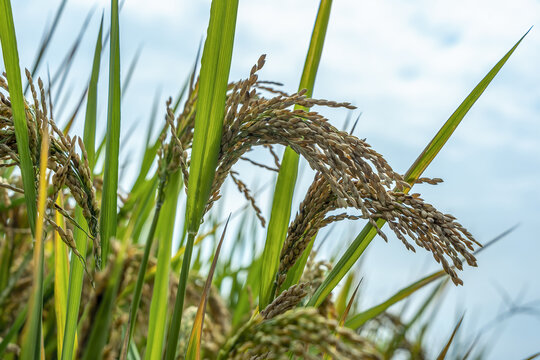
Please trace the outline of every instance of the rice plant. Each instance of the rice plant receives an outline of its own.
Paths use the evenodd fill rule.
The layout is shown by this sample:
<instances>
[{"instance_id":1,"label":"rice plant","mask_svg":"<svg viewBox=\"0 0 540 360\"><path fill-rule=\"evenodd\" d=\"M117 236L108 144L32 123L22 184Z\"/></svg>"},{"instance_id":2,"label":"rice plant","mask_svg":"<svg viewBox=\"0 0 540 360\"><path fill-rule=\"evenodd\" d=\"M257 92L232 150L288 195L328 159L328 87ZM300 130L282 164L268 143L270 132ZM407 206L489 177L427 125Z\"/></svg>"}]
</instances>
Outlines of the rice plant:
<instances>
[{"instance_id":1,"label":"rice plant","mask_svg":"<svg viewBox=\"0 0 540 360\"><path fill-rule=\"evenodd\" d=\"M447 326L450 339L441 336L441 347L422 341L429 321L414 332L447 284L464 285L459 275L464 266L477 266L476 255L483 245L453 216L440 211L410 190L417 183L436 185L443 180L421 176L463 119L524 38L520 39L466 97L404 175L397 172L381 153L350 132L340 130L312 107L356 109L351 103L316 98L314 86L333 1L321 0L297 93L285 93L273 79L260 79L258 74L267 61L263 54L241 80L229 79L239 1L212 0L205 45L178 97L167 100L158 138L147 138L143 157L128 196L119 191L120 130L122 125L122 92L125 86L120 76L119 1L111 0L110 22L95 29L95 47L90 78L76 110L61 129L53 115L55 97L51 95L51 77L33 79L65 5L63 0L31 71L24 71L29 93L23 91L16 36L10 0L1 0L0 31L5 72L0 78L0 221L0 358L13 359L141 359L288 359L292 358L383 359L405 352L409 358L425 358L434 351L445 358L461 322ZM358 308L353 268L376 235L387 240L386 230L393 232L408 251L423 247L443 269L425 276L369 310ZM321 229L346 219L365 222L365 226L339 259L319 253L312 247ZM268 222L258 204L258 191L243 181L235 166L239 161L248 161L260 171L278 172ZM228 178L250 205L228 217L242 216L241 225L226 231L228 221L213 209L222 196ZM431 283L437 284L410 321L386 310ZM101 140L96 134L98 89L97 81L108 70L107 131ZM304 158L316 175L308 189L295 189L299 158ZM258 147L266 150L273 161L270 165L246 158L247 153ZM76 118L84 119L84 134L74 134L70 128ZM294 191L306 194L298 209L291 208ZM248 266L241 265L242 248L253 248ZM182 224L174 221L181 202L186 206ZM267 234L259 240L249 228L251 222ZM103 70L100 60L108 51L110 67ZM201 242L215 249L210 256L201 250ZM221 244L229 243L232 250L220 255ZM255 251L257 240L265 243L263 251ZM173 246L175 230L180 236L179 246Z\"/></svg>"}]
</instances>

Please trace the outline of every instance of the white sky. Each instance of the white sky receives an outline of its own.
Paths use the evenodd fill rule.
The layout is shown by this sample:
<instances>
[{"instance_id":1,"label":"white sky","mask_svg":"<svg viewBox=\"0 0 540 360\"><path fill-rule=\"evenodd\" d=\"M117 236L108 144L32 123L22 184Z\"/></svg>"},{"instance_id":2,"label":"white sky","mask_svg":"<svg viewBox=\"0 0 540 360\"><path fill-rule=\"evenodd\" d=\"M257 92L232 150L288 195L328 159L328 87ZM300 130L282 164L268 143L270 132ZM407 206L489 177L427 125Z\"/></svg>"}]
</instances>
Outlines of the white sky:
<instances>
[{"instance_id":1,"label":"white sky","mask_svg":"<svg viewBox=\"0 0 540 360\"><path fill-rule=\"evenodd\" d=\"M540 198L538 191L540 171L540 73L537 68L540 63L540 2L531 0L453 1L353 1L335 0L313 96L354 103L358 108L355 115L363 112L354 134L369 141L399 171L404 172L443 123L474 86L531 26L535 26L492 84L471 111L425 175L445 178L445 183L434 188L418 187L425 199L444 211L452 213L481 241L487 241L518 222L520 226L510 237L479 257L479 269L467 269L464 273L465 287L450 289L430 338L438 345L445 341L461 311L467 310L463 334L472 334L501 312L501 288L520 304L539 299L538 273ZM121 16L122 67L125 72L140 45L142 54L123 106L123 133L137 123L146 124L156 89L161 89L161 105L166 96L175 96L191 67L199 43L205 32L210 1L195 2L176 0L127 0ZM260 78L284 82L286 91L294 91L297 87L318 5L318 1L240 1L231 80L246 76L261 53L267 53L267 63ZM367 306L385 299L397 289L437 267L427 254L411 254L393 237L387 245L378 237L371 245L360 273L364 278L363 304ZM47 60L53 72L77 33L88 9L95 5L97 9L74 65L72 84L87 80L101 9L109 7L109 1L71 0L68 4ZM540 322L538 317L517 315L484 336L485 341L497 332L498 338L490 344L492 359L523 358L540 350ZM13 1L22 67L31 67L43 29L55 11L58 1ZM350 241L363 223L342 224L344 241ZM137 130L127 146L140 153L138 142L147 137L142 130ZM344 111L324 111L339 128L346 115ZM297 186L297 201L301 200L312 177L306 175ZM239 202L236 193L230 192L225 207ZM105 101L101 100L101 119L104 125ZM326 248L335 252L342 247L330 243ZM268 215L268 202L262 202L263 208ZM73 85L74 94L79 94L78 86ZM106 93L106 80L100 85Z\"/></svg>"}]
</instances>

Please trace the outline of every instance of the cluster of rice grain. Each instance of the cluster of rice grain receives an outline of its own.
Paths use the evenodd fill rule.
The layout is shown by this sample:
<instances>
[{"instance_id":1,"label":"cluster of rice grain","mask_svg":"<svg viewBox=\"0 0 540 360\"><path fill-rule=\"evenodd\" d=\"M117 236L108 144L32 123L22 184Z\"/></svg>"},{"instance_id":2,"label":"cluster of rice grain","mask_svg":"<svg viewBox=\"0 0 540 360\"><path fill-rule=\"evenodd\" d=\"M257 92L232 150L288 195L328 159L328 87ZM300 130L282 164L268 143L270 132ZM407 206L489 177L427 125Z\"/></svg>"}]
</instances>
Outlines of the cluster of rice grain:
<instances>
[{"instance_id":1,"label":"cluster of rice grain","mask_svg":"<svg viewBox=\"0 0 540 360\"><path fill-rule=\"evenodd\" d=\"M49 209L60 211L69 221L74 222L73 218L64 210L54 203L64 185L69 188L71 195L83 210L83 214L89 226L90 236L94 242L94 255L98 269L101 261L98 221L100 212L96 197L96 193L83 143L75 137L64 134L56 125L53 119L48 117L47 99L42 81L38 78L40 101L29 72L26 71L32 94L33 104L25 103L29 139L32 159L34 164L38 163L41 140L40 130L45 122L51 127L50 137L48 168L54 172L53 179L53 195L48 200ZM19 164L16 140L10 100L0 90L0 128L2 135L0 142L0 158L3 162L3 166L14 166ZM78 255L71 231L61 229L53 220L54 216L46 216L46 220L57 230L66 244ZM0 76L0 87L7 92L9 88L5 76ZM74 151L77 143L83 155L83 159ZM22 189L11 186L10 190L24 193ZM34 172L38 171L36 166Z\"/></svg>"},{"instance_id":2,"label":"cluster of rice grain","mask_svg":"<svg viewBox=\"0 0 540 360\"><path fill-rule=\"evenodd\" d=\"M303 359L317 359L324 354L328 354L334 359L379 359L377 351L372 344L349 329L339 326L335 320L330 320L320 315L315 308L299 308L277 315L270 319L255 318L250 321L226 344L218 359L288 359L291 353Z\"/></svg>"},{"instance_id":3,"label":"cluster of rice grain","mask_svg":"<svg viewBox=\"0 0 540 360\"><path fill-rule=\"evenodd\" d=\"M424 202L417 194L407 195L400 191L409 187L401 175L397 174L380 154L375 151L365 141L335 128L320 114L303 110L289 110L295 104L309 109L315 105L321 106L355 108L349 104L307 98L303 91L290 95L280 92L273 98L265 98L258 90L273 91L270 87L261 84L256 73L263 67L265 60L264 54L253 67L247 79L229 85L218 165L212 187L212 195L206 207L207 212L220 196L221 188L227 176L231 176L241 191L253 206L258 217L264 225L264 220L249 191L232 170L233 165L255 146L287 145L307 160L309 164L317 173L295 219L289 228L288 235L282 250L279 270L277 276L277 289L282 284L288 271L301 255L310 239L324 226L343 219L366 219L375 226L382 237L387 238L375 223L381 218L387 221L391 228L408 249L415 250L405 237L411 237L418 246L432 252L435 259L440 262L456 284L461 284L461 281L444 256L449 257L458 269L463 269L458 255L463 256L469 265L476 266L476 261L472 253L475 244L479 245L468 231L450 215L440 213L431 205ZM168 105L167 116L176 150L174 160L181 168L187 181L191 138L188 131L180 131L184 137L176 136L180 132L175 128L192 129L191 121L181 124L182 115L178 117L176 127L172 118L172 113ZM328 212L349 207L361 210L361 216L344 214L327 216ZM422 178L417 182L438 183L439 179Z\"/></svg>"}]
</instances>

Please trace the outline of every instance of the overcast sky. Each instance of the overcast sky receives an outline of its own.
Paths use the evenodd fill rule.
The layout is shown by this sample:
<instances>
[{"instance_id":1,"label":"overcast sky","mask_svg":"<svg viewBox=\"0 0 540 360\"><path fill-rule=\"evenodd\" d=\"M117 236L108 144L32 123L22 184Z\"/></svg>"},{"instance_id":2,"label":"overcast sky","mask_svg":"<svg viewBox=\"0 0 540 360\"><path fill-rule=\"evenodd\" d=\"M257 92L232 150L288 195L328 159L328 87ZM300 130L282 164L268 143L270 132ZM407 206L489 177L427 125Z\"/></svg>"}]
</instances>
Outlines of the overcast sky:
<instances>
[{"instance_id":1,"label":"overcast sky","mask_svg":"<svg viewBox=\"0 0 540 360\"><path fill-rule=\"evenodd\" d=\"M483 243L519 222L519 227L506 239L479 257L479 268L464 270L465 287L450 288L430 337L436 347L444 342L462 311L467 310L463 335L472 335L506 309L506 296L517 305L539 300L540 205L540 71L540 2L533 0L375 1L335 0L314 92L315 97L351 102L359 108L352 115L362 114L354 134L365 139L400 172L404 172L464 98L491 68L531 26L535 26L426 172L427 176L444 178L445 183L436 187L418 187L424 198L442 211L453 214ZM136 131L126 146L132 159L137 159L155 95L159 90L161 105L168 96L176 95L191 67L199 44L205 33L210 1L154 0L127 0L120 16L122 68L125 74L132 59L140 48L141 55L122 107L122 133L136 125ZM267 54L267 64L260 74L260 78L283 82L286 91L296 91L319 1L240 1L231 73L231 81L245 76L261 54ZM399 288L437 268L431 257L420 250L417 254L409 253L396 238L391 237L388 244L378 237L371 244L359 274L364 277L362 305L369 306L385 299ZM68 87L78 97L89 76L92 54L102 9L108 9L109 1L70 0L67 6L56 35L46 56L46 63L53 74L79 30L89 9L95 10L74 63ZM538 316L518 314L485 333L483 339L492 350L489 359L520 359L540 350L540 320ZM22 67L31 67L43 30L50 22L59 1L12 1ZM336 229L342 242L350 242L364 223L346 223ZM313 176L308 170L298 183L295 201L301 200ZM343 127L346 111L323 111L337 127ZM106 104L104 96L100 101L100 130L104 129ZM338 253L341 247L334 238L322 249ZM227 197L226 208L244 200L232 192ZM102 94L106 93L106 76L101 76ZM269 215L269 202L262 200L265 215ZM124 185L130 182L129 167L125 172ZM76 100L69 98L58 100L71 104ZM101 67L107 69L107 55ZM40 75L47 73L44 65Z\"/></svg>"}]
</instances>

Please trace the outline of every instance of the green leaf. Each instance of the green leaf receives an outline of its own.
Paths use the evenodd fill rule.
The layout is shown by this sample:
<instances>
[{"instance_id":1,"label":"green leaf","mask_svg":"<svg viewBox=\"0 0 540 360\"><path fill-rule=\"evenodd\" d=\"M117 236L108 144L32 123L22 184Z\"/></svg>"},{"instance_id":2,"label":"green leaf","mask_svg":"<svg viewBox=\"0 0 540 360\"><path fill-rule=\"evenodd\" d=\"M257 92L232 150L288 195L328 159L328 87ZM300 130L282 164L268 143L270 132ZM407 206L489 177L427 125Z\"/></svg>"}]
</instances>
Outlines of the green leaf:
<instances>
[{"instance_id":1,"label":"green leaf","mask_svg":"<svg viewBox=\"0 0 540 360\"><path fill-rule=\"evenodd\" d=\"M156 93L152 107L149 122L149 128L147 132L147 137L145 149L141 163L139 169L137 178L132 186L131 193L136 192L144 183L150 169L156 157L157 152L161 144L160 145L159 137L151 146L150 143L151 135L153 127L157 119L157 112L160 93L156 91ZM164 126L160 133L160 135L165 131L166 127Z\"/></svg>"},{"instance_id":2,"label":"green leaf","mask_svg":"<svg viewBox=\"0 0 540 360\"><path fill-rule=\"evenodd\" d=\"M426 298L423 303L418 309L409 321L407 321L401 329L395 333L391 339L388 343L384 352L384 358L392 358L395 352L400 350L400 345L405 338L408 332L423 314L431 303L435 300L449 282L449 277L446 278L438 283L432 291ZM405 311L405 307L401 311L403 314Z\"/></svg>"},{"instance_id":3,"label":"green leaf","mask_svg":"<svg viewBox=\"0 0 540 360\"><path fill-rule=\"evenodd\" d=\"M158 246L157 255L157 269L154 282L151 304L150 308L149 329L145 355L145 359L155 359L162 358L162 352L168 315L169 280L170 272L171 251L178 199L182 187L181 174L179 170L170 176L169 182L165 190L165 200L162 211L166 216L159 217L158 208L156 208L155 220L158 216L157 231ZM146 265L140 269L137 282L136 294L137 298L135 300L140 301L140 293L146 272L147 258ZM145 250L145 257L153 241L153 236L149 235ZM137 311L132 309L133 318L135 321Z\"/></svg>"},{"instance_id":4,"label":"green leaf","mask_svg":"<svg viewBox=\"0 0 540 360\"><path fill-rule=\"evenodd\" d=\"M7 348L8 344L12 342L19 333L23 325L25 320L28 313L28 304L24 304L18 313L14 321L2 340L0 342L0 358L2 358ZM53 295L53 278L54 274L51 272L46 276L44 283L44 293L43 300L45 304Z\"/></svg>"},{"instance_id":5,"label":"green leaf","mask_svg":"<svg viewBox=\"0 0 540 360\"><path fill-rule=\"evenodd\" d=\"M287 146L283 157L273 197L272 207L262 259L261 274L261 286L259 296L259 308L264 308L273 300L275 289L275 278L279 265L281 249L285 240L290 219L291 206L298 170L299 155L294 152L291 148ZM331 0L321 0L300 82L299 90L307 89L306 97L312 95L316 75L320 61L329 19L332 2Z\"/></svg>"},{"instance_id":6,"label":"green leaf","mask_svg":"<svg viewBox=\"0 0 540 360\"><path fill-rule=\"evenodd\" d=\"M99 305L98 311L92 318L90 334L84 350L82 360L98 360L103 358L102 354L108 338L116 299L118 291L122 278L124 263L124 259L127 252L128 241L123 241L115 257L111 274L107 279L106 289Z\"/></svg>"},{"instance_id":7,"label":"green leaf","mask_svg":"<svg viewBox=\"0 0 540 360\"><path fill-rule=\"evenodd\" d=\"M13 118L22 178L25 201L27 206L28 218L32 234L35 234L37 211L36 202L35 177L32 160L30 154L28 132L22 86L16 37L11 6L10 0L0 0L0 39L9 88L9 93L12 106Z\"/></svg>"},{"instance_id":8,"label":"green leaf","mask_svg":"<svg viewBox=\"0 0 540 360\"><path fill-rule=\"evenodd\" d=\"M88 12L85 19L82 24L78 35L75 39L72 45L68 50L63 60L54 74L51 82L50 87L56 87L54 99L51 101L55 104L59 104L56 109L59 118L65 107L66 101L59 102L63 93L67 79L74 62L77 53L87 29L94 12L94 8L92 10ZM63 96L64 99L72 94L67 93L67 96Z\"/></svg>"},{"instance_id":9,"label":"green leaf","mask_svg":"<svg viewBox=\"0 0 540 360\"><path fill-rule=\"evenodd\" d=\"M204 322L204 318L208 296L212 282L212 280L216 267L222 245L229 221L231 216L229 215L216 250L214 256L207 279L204 286L201 298L192 329L185 358L190 360L194 359L199 360L201 356L200 353L202 333Z\"/></svg>"},{"instance_id":10,"label":"green leaf","mask_svg":"<svg viewBox=\"0 0 540 360\"><path fill-rule=\"evenodd\" d=\"M349 293L352 287L352 283L353 283L355 277L355 273L352 273L347 276L345 283L341 289L336 299L335 304L336 311L339 316L343 315L347 306L347 298L349 297Z\"/></svg>"},{"instance_id":11,"label":"green leaf","mask_svg":"<svg viewBox=\"0 0 540 360\"><path fill-rule=\"evenodd\" d=\"M350 319L346 321L345 326L353 329L357 329L363 325L367 321L379 315L385 311L391 306L400 301L408 297L413 293L422 288L426 285L442 277L447 274L442 270L425 277L414 283L402 289L382 303L354 316Z\"/></svg>"},{"instance_id":12,"label":"green leaf","mask_svg":"<svg viewBox=\"0 0 540 360\"><path fill-rule=\"evenodd\" d=\"M28 306L26 303L23 308L19 312L12 324L11 327L4 337L0 342L0 356L4 355L8 345L15 337L23 326L28 312Z\"/></svg>"},{"instance_id":13,"label":"green leaf","mask_svg":"<svg viewBox=\"0 0 540 360\"><path fill-rule=\"evenodd\" d=\"M62 360L72 360L76 344L77 325L82 291L84 271L84 264L77 257L72 254L71 258L68 294L68 299L65 329L62 348ZM78 205L75 209L75 221L82 226L83 230L79 229L78 227L74 227L73 233L77 248L77 250L83 258L86 258L87 248L87 236L85 232L88 228L81 209Z\"/></svg>"},{"instance_id":14,"label":"green leaf","mask_svg":"<svg viewBox=\"0 0 540 360\"><path fill-rule=\"evenodd\" d=\"M345 320L347 317L350 311L358 293L362 280L362 278L359 283L358 283L349 300L346 306L343 311L340 315L339 325L344 327Z\"/></svg>"},{"instance_id":15,"label":"green leaf","mask_svg":"<svg viewBox=\"0 0 540 360\"><path fill-rule=\"evenodd\" d=\"M37 54L35 58L34 64L30 73L32 77L34 77L40 65L44 55L51 41L60 19L67 3L67 0L62 0L57 9L53 20L52 24L44 34L43 39L41 43ZM24 93L25 94L27 93L30 84L28 83L25 88Z\"/></svg>"},{"instance_id":16,"label":"green leaf","mask_svg":"<svg viewBox=\"0 0 540 360\"><path fill-rule=\"evenodd\" d=\"M49 149L48 126L42 127L41 139L40 160L39 169L40 173L39 180L38 211L34 241L33 262L33 276L32 289L28 305L29 310L28 317L23 333L23 339L21 353L21 359L25 360L38 359L45 355L41 352L42 342L42 323L43 301L44 277L44 242L46 235L44 227L47 198L47 187L48 183L47 172Z\"/></svg>"},{"instance_id":17,"label":"green leaf","mask_svg":"<svg viewBox=\"0 0 540 360\"><path fill-rule=\"evenodd\" d=\"M132 229L131 239L134 244L140 243L141 234L144 227L146 225L151 213L155 206L156 202L155 196L159 181L156 173L152 179L150 179L143 184L136 195L136 199L135 206L131 215L127 219L128 225L122 229L124 233L131 229ZM124 238L125 234L120 233L119 238Z\"/></svg>"},{"instance_id":18,"label":"green leaf","mask_svg":"<svg viewBox=\"0 0 540 360\"><path fill-rule=\"evenodd\" d=\"M482 94L527 34L528 30L523 36L503 57L480 82L465 99L457 109L450 117L427 146L406 173L405 179L412 187L415 182L440 151L470 109ZM319 306L347 273L360 257L377 233L375 228L369 222L348 248L344 254L339 260L309 301L307 306ZM379 219L376 223L380 229L386 224L384 220Z\"/></svg>"},{"instance_id":19,"label":"green leaf","mask_svg":"<svg viewBox=\"0 0 540 360\"><path fill-rule=\"evenodd\" d=\"M31 252L26 253L19 264L17 264L16 270L10 274L9 279L5 287L0 294L0 309L4 309L3 305L6 301L18 282L25 274L25 270L26 270L29 263L32 258L33 253Z\"/></svg>"},{"instance_id":20,"label":"green leaf","mask_svg":"<svg viewBox=\"0 0 540 360\"><path fill-rule=\"evenodd\" d=\"M134 55L128 68L128 71L125 77L123 82L124 90L122 93L122 97L124 97L127 92L127 90L131 81L133 75L137 66L138 61L140 57L142 50L142 46L139 46L139 47L136 51L135 55Z\"/></svg>"},{"instance_id":21,"label":"green leaf","mask_svg":"<svg viewBox=\"0 0 540 360\"><path fill-rule=\"evenodd\" d=\"M210 194L218 158L223 122L226 92L231 61L238 3L237 1L228 2L221 0L213 0L207 38L203 51L198 98L191 159L186 215L186 221L189 233L195 234L198 230L203 213Z\"/></svg>"},{"instance_id":22,"label":"green leaf","mask_svg":"<svg viewBox=\"0 0 540 360\"><path fill-rule=\"evenodd\" d=\"M32 289L28 303L28 308L30 309L23 333L21 359L37 359L43 356L42 349L42 343L43 339L42 328L44 265L44 238L46 235L44 231L44 216L46 207L47 191L47 178L46 174L48 157L48 141L47 130L45 130L41 142L40 165L39 198L38 196L38 214L36 226L36 233L34 242L33 259L33 274Z\"/></svg>"},{"instance_id":23,"label":"green leaf","mask_svg":"<svg viewBox=\"0 0 540 360\"><path fill-rule=\"evenodd\" d=\"M382 303L354 316L346 322L346 326L356 330L367 321L379 315L385 311L391 306L408 297L425 286L442 277L447 273L443 270L433 273L400 290L388 299ZM482 247L476 250L473 254L477 255L506 236L516 229L517 225L516 225L503 232L489 241ZM426 304L421 308L425 308L429 302L435 295L437 291L434 291Z\"/></svg>"},{"instance_id":24,"label":"green leaf","mask_svg":"<svg viewBox=\"0 0 540 360\"><path fill-rule=\"evenodd\" d=\"M291 205L297 176L299 157L291 148L287 147L284 153L273 196L271 215L268 226L267 235L263 252L262 259L260 278L259 307L264 308L270 304L274 296L275 288L275 277L279 266L281 250L285 240L290 219Z\"/></svg>"},{"instance_id":25,"label":"green leaf","mask_svg":"<svg viewBox=\"0 0 540 360\"><path fill-rule=\"evenodd\" d=\"M102 258L105 266L110 249L110 239L116 236L117 218L117 194L118 184L119 154L121 111L120 61L119 25L118 6L118 0L111 0L111 33L110 50L109 73L109 87L108 110L104 172L100 222L100 231L102 246Z\"/></svg>"},{"instance_id":26,"label":"green leaf","mask_svg":"<svg viewBox=\"0 0 540 360\"><path fill-rule=\"evenodd\" d=\"M12 263L14 256L15 246L6 240L1 247L0 266L0 294L3 293L6 288L9 281L10 275L10 271ZM2 316L3 311L0 311L0 316Z\"/></svg>"},{"instance_id":27,"label":"green leaf","mask_svg":"<svg viewBox=\"0 0 540 360\"><path fill-rule=\"evenodd\" d=\"M64 334L66 320L68 291L69 281L68 249L57 232L55 230L54 235L54 275L55 279L54 284L54 303L57 331L57 356L60 360L62 349L62 345ZM62 215L56 212L55 217L56 217L55 221L60 227L65 228L64 220ZM63 197L61 193L56 203L61 207L63 207Z\"/></svg>"},{"instance_id":28,"label":"green leaf","mask_svg":"<svg viewBox=\"0 0 540 360\"><path fill-rule=\"evenodd\" d=\"M259 283L260 280L259 277L262 260L260 256L252 261L249 268L248 276L245 282L244 289L241 293L236 307L234 308L234 312L232 322L233 328L239 327L242 323L248 316L250 309L251 296L255 297L258 295Z\"/></svg>"},{"instance_id":29,"label":"green leaf","mask_svg":"<svg viewBox=\"0 0 540 360\"><path fill-rule=\"evenodd\" d=\"M131 349L131 339L134 331L142 293L142 290L146 276L145 275L149 257L156 231L163 199L159 199L156 203L154 214L149 232L146 240L144 253L140 263L138 275L135 287L133 291L133 295L128 323L128 327L125 336L121 355L121 359L125 359L128 354L128 349ZM152 190L143 205L146 209L152 202L150 200L155 192L153 187ZM140 227L140 223L143 223L146 216L143 218L139 218L136 222L136 226ZM147 215L144 211L139 215ZM161 193L163 190L161 189L157 192ZM127 287L123 290L126 291ZM120 298L123 293L119 296Z\"/></svg>"},{"instance_id":30,"label":"green leaf","mask_svg":"<svg viewBox=\"0 0 540 360\"><path fill-rule=\"evenodd\" d=\"M460 319L456 325L448 341L445 345L444 347L437 358L437 360L444 360L455 336L461 325L464 317L464 315L462 315Z\"/></svg>"},{"instance_id":31,"label":"green leaf","mask_svg":"<svg viewBox=\"0 0 540 360\"><path fill-rule=\"evenodd\" d=\"M238 0L227 1L223 0L212 0L209 24L201 62L201 66L198 99L196 106L196 113L189 176L188 191L186 207L186 224L188 236L176 297L175 305L167 342L166 359L171 360L176 357L176 350L182 318L185 291L190 265L195 236L199 228L209 196L215 173L220 148L227 87L233 47L238 5Z\"/></svg>"},{"instance_id":32,"label":"green leaf","mask_svg":"<svg viewBox=\"0 0 540 360\"><path fill-rule=\"evenodd\" d=\"M76 347L76 338L78 318L83 284L84 270L84 264L80 262L78 258L72 256L71 260L66 323L61 352L62 360L72 360ZM97 106L97 86L99 75L102 47L103 15L102 17L94 51L91 75L88 87L87 105L86 110L83 140L88 157L90 169L94 169L96 160L95 143L96 120ZM76 206L75 211L75 220L84 229L74 228L74 237L78 251L84 259L86 258L87 248L87 236L85 232L89 229L80 207Z\"/></svg>"},{"instance_id":33,"label":"green leaf","mask_svg":"<svg viewBox=\"0 0 540 360\"><path fill-rule=\"evenodd\" d=\"M97 102L97 90L100 68L102 45L103 17L102 15L99 31L96 42L93 60L93 64L91 74L88 90L86 113L84 129L84 135L83 139L88 157L89 168L93 170L95 166L95 149Z\"/></svg>"}]
</instances>

